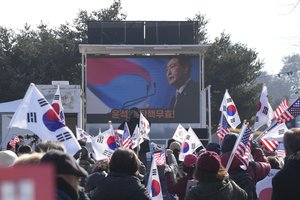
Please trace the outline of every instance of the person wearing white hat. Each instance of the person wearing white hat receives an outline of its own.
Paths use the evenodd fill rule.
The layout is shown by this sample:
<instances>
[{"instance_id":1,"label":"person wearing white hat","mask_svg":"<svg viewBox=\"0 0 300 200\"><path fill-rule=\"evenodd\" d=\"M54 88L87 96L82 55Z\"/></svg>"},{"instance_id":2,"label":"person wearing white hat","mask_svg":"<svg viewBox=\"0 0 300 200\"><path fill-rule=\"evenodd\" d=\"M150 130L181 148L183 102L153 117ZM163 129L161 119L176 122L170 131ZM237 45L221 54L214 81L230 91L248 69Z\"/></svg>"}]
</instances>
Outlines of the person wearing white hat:
<instances>
[{"instance_id":1,"label":"person wearing white hat","mask_svg":"<svg viewBox=\"0 0 300 200\"><path fill-rule=\"evenodd\" d=\"M0 151L0 167L8 167L12 166L17 159L18 157L13 151L9 150L3 150L5 151Z\"/></svg>"}]
</instances>

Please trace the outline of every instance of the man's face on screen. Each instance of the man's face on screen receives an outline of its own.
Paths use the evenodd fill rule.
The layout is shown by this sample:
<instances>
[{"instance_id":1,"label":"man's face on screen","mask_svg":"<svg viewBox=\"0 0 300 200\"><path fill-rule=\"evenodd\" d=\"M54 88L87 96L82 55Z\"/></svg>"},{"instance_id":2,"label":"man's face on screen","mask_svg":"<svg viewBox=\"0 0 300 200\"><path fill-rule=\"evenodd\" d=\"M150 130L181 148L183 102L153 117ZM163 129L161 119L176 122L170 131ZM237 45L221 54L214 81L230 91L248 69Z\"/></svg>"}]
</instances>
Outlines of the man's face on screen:
<instances>
[{"instance_id":1,"label":"man's face on screen","mask_svg":"<svg viewBox=\"0 0 300 200\"><path fill-rule=\"evenodd\" d=\"M184 66L181 66L179 62L178 58L173 58L167 63L166 70L166 76L168 81L170 85L172 85L176 87L180 87L183 83L185 79L187 71Z\"/></svg>"}]
</instances>

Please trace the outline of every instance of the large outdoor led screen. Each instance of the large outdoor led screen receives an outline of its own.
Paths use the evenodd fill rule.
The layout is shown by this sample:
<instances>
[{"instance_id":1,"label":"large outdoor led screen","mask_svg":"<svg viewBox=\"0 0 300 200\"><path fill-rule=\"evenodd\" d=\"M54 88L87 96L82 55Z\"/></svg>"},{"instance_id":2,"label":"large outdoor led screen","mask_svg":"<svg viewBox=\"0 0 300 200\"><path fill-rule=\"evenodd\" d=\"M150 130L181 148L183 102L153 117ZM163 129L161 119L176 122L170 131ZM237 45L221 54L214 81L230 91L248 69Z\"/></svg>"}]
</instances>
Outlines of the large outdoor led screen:
<instances>
[{"instance_id":1,"label":"large outdoor led screen","mask_svg":"<svg viewBox=\"0 0 300 200\"><path fill-rule=\"evenodd\" d=\"M199 71L200 67L199 60L199 56L193 56L182 55L178 56L133 56L103 57L89 56L87 59L86 79L87 117L87 123L106 123L110 120L114 123L118 123L127 119L129 109L135 107L139 108L145 117L153 123L199 123L200 119L199 108L200 103L199 96L200 91L199 86ZM176 86L180 92L176 100Z\"/></svg>"}]
</instances>

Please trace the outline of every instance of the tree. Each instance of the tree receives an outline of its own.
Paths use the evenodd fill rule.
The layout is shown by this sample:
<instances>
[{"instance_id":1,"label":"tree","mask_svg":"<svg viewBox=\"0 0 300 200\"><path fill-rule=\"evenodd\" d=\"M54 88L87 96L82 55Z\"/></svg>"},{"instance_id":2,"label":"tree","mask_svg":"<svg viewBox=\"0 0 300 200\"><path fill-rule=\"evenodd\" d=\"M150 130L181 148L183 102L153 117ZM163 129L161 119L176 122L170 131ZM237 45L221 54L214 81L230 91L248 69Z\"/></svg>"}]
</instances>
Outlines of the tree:
<instances>
[{"instance_id":1,"label":"tree","mask_svg":"<svg viewBox=\"0 0 300 200\"><path fill-rule=\"evenodd\" d=\"M299 94L300 87L299 83L300 75L300 56L299 54L295 54L293 55L284 57L283 60L284 65L283 66L279 73L274 75L269 75L265 73L260 76L257 80L257 83L264 83L268 86L269 99L271 99L271 105L272 105L274 109L279 105L284 98L288 99L295 99Z\"/></svg>"},{"instance_id":2,"label":"tree","mask_svg":"<svg viewBox=\"0 0 300 200\"><path fill-rule=\"evenodd\" d=\"M12 77L13 72L11 60L12 54L12 48L15 42L14 33L11 29L9 29L0 26L0 85L1 85L0 89L1 97L0 95L0 100L3 99L11 100L14 99L10 96L10 92L11 92L9 83L11 82L13 75Z\"/></svg>"},{"instance_id":3,"label":"tree","mask_svg":"<svg viewBox=\"0 0 300 200\"><path fill-rule=\"evenodd\" d=\"M233 99L237 107L241 120L249 120L256 114L258 99L261 89L261 85L254 84L256 79L260 75L260 71L262 67L262 62L259 61L257 57L258 53L251 49L240 43L233 44L230 39L229 35L222 33L220 38L216 38L215 40L208 49L205 55L205 86L211 85L212 95L212 124L216 127L219 121L220 115L219 108L226 89L228 89L229 93Z\"/></svg>"},{"instance_id":4,"label":"tree","mask_svg":"<svg viewBox=\"0 0 300 200\"><path fill-rule=\"evenodd\" d=\"M300 86L299 82L300 76L300 56L299 54L295 54L293 55L284 57L283 59L283 63L284 63L283 67L281 70L279 75L282 80L283 78L287 86L291 86L289 90L291 98L296 98L299 96Z\"/></svg>"},{"instance_id":5,"label":"tree","mask_svg":"<svg viewBox=\"0 0 300 200\"><path fill-rule=\"evenodd\" d=\"M198 23L198 31L197 29L198 37L198 41L196 42L201 43L206 43L208 42L207 33L206 25L208 24L208 20L206 20L206 16L199 13L198 13L192 18L187 18L188 21L197 21Z\"/></svg>"}]
</instances>

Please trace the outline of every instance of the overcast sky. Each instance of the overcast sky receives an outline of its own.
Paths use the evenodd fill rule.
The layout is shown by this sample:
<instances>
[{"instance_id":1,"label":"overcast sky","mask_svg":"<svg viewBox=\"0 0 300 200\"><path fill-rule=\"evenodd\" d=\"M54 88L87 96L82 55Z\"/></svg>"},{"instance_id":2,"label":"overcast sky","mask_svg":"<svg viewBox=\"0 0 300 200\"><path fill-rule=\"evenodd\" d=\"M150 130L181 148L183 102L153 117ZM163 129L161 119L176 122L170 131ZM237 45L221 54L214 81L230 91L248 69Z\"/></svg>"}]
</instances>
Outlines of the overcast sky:
<instances>
[{"instance_id":1,"label":"overcast sky","mask_svg":"<svg viewBox=\"0 0 300 200\"><path fill-rule=\"evenodd\" d=\"M229 33L233 42L239 42L246 45L250 48L254 49L259 53L259 57L265 64L264 70L272 74L276 74L282 68L283 64L281 60L285 56L292 55L299 52L300 48L300 4L296 6L299 0L229 0L225 1L221 0L150 0L121 0L123 12L127 13L127 20L169 20L176 21L184 20L188 17L192 18L195 14L199 12L204 15L209 22L207 26L208 36L212 42L215 37L219 37L221 32ZM8 0L6 1L1 1L0 25L7 28L18 29L23 29L25 22L34 26L34 27L42 21L52 27L58 27L58 25L67 22L71 22L77 15L80 9L90 11L106 8L112 4L113 0L87 0L83 1L75 0L56 0L48 1L28 0L24 1L20 0Z\"/></svg>"}]
</instances>

